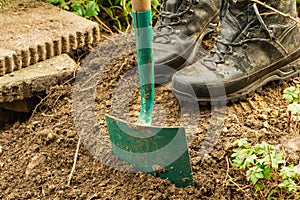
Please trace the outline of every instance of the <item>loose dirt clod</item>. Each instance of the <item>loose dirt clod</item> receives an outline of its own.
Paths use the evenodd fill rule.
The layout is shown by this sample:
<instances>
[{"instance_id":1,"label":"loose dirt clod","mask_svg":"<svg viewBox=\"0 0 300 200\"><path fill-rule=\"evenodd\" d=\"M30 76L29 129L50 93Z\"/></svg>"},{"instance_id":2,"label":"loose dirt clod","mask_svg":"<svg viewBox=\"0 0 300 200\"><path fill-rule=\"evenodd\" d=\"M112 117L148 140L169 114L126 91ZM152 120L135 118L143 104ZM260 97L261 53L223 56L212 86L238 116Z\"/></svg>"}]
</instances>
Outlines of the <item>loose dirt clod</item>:
<instances>
[{"instance_id":1,"label":"loose dirt clod","mask_svg":"<svg viewBox=\"0 0 300 200\"><path fill-rule=\"evenodd\" d=\"M30 175L30 174L34 168L35 168L39 165L40 165L44 162L45 162L46 159L45 156L39 154L34 156L33 156L31 160L27 166L25 173L26 176Z\"/></svg>"}]
</instances>

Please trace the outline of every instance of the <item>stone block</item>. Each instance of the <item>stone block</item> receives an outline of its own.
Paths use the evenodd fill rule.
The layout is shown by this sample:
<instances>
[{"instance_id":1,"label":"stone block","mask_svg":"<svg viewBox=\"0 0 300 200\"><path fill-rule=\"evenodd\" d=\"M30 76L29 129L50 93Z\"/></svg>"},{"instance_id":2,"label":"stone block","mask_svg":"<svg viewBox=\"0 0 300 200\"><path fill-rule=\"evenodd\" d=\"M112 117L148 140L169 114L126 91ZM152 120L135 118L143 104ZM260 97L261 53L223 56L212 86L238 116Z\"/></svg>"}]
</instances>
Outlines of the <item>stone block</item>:
<instances>
[{"instance_id":1,"label":"stone block","mask_svg":"<svg viewBox=\"0 0 300 200\"><path fill-rule=\"evenodd\" d=\"M85 47L99 43L100 35L99 27L97 23L90 21L75 14L61 9L44 2L35 0L15 0L11 2L0 11L0 76L13 72L58 55L71 52L79 48Z\"/></svg>"},{"instance_id":2,"label":"stone block","mask_svg":"<svg viewBox=\"0 0 300 200\"><path fill-rule=\"evenodd\" d=\"M34 96L37 94L46 90L52 86L63 83L65 81L73 77L78 67L75 61L66 54L62 54L30 66L6 75L0 77L0 103L11 102L26 99Z\"/></svg>"}]
</instances>

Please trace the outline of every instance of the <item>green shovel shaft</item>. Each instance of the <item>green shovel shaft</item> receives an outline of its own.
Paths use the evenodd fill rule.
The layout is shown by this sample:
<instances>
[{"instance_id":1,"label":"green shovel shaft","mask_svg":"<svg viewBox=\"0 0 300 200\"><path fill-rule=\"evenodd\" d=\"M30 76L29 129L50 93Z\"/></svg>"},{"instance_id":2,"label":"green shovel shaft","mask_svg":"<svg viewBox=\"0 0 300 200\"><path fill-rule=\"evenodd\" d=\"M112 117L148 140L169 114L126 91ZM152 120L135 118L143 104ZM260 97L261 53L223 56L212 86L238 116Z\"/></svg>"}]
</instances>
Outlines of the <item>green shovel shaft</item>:
<instances>
[{"instance_id":1,"label":"green shovel shaft","mask_svg":"<svg viewBox=\"0 0 300 200\"><path fill-rule=\"evenodd\" d=\"M151 124L152 119L152 115L154 104L154 69L152 39L152 18L151 9L139 12L133 10L132 12L134 27L135 39L137 55L138 70L139 74L140 88L140 103L141 107L139 116L138 123L147 124Z\"/></svg>"}]
</instances>

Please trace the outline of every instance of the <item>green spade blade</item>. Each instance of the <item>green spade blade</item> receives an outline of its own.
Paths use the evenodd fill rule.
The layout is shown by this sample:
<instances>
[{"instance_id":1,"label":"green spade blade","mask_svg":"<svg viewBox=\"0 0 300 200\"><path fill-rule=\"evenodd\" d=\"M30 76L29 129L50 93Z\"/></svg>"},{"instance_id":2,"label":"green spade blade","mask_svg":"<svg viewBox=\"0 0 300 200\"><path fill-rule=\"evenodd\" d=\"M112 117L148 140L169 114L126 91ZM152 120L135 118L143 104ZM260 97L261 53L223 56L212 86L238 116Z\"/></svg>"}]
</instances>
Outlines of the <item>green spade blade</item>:
<instances>
[{"instance_id":1,"label":"green spade blade","mask_svg":"<svg viewBox=\"0 0 300 200\"><path fill-rule=\"evenodd\" d=\"M112 144L112 148L113 152L118 158L131 164L138 170L169 180L177 186L182 187L193 185L193 180L187 144L184 127L158 127L127 122L108 115L105 115L106 119L108 130Z\"/></svg>"},{"instance_id":2,"label":"green spade blade","mask_svg":"<svg viewBox=\"0 0 300 200\"><path fill-rule=\"evenodd\" d=\"M184 127L157 127L151 126L153 108L154 104L154 67L152 42L151 9L140 12L132 11L134 25L136 49L137 53L137 58L140 86L140 114L137 123L129 123L106 114L106 120L114 154L118 156L120 160L126 161L140 171L161 177L169 180L178 186L183 187L193 184L192 174ZM142 3L147 1L139 1Z\"/></svg>"}]
</instances>

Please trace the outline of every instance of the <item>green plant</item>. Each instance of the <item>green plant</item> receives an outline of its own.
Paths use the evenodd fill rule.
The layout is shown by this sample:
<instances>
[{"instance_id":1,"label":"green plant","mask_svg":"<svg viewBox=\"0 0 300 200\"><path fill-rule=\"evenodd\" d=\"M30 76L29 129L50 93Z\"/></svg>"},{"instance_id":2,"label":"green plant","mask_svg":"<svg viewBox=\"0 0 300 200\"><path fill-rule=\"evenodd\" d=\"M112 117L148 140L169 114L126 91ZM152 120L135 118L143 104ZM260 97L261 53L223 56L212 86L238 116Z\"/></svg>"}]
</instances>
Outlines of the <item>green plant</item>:
<instances>
[{"instance_id":1,"label":"green plant","mask_svg":"<svg viewBox=\"0 0 300 200\"><path fill-rule=\"evenodd\" d=\"M49 3L53 5L57 6L65 10L69 10L70 8L68 4L70 3L68 3L64 0L48 0L48 4Z\"/></svg>"},{"instance_id":2,"label":"green plant","mask_svg":"<svg viewBox=\"0 0 300 200\"><path fill-rule=\"evenodd\" d=\"M114 28L115 30L120 31L126 30L130 28L132 19L132 13L131 15L132 10L131 5L131 0L99 0L98 2L99 6L104 12L100 14L100 18L104 20ZM153 17L155 20L157 17L158 12L158 8L160 4L159 0L151 0Z\"/></svg>"},{"instance_id":3,"label":"green plant","mask_svg":"<svg viewBox=\"0 0 300 200\"><path fill-rule=\"evenodd\" d=\"M127 29L130 27L131 23L131 1L123 0L113 0L115 1L109 0L99 0L99 7L105 12L100 13L100 18L104 20L111 27L118 31L122 31Z\"/></svg>"},{"instance_id":4,"label":"green plant","mask_svg":"<svg viewBox=\"0 0 300 200\"><path fill-rule=\"evenodd\" d=\"M116 31L122 31L130 29L132 19L131 8L131 0L47 0L51 4L57 6L61 8L75 13L80 16L93 20L97 21L105 30L109 32ZM158 8L160 4L159 0L151 0L152 6L153 20L157 20Z\"/></svg>"},{"instance_id":5,"label":"green plant","mask_svg":"<svg viewBox=\"0 0 300 200\"><path fill-rule=\"evenodd\" d=\"M289 104L287 108L288 114L288 130L290 133L291 116L296 114L300 113L300 103L299 105L300 99L300 86L296 87L292 86L287 88L283 91L283 99L287 100Z\"/></svg>"},{"instance_id":6,"label":"green plant","mask_svg":"<svg viewBox=\"0 0 300 200\"><path fill-rule=\"evenodd\" d=\"M98 4L93 0L48 0L49 3L53 5L58 6L63 9L66 10L70 11L77 14L78 15L89 19L95 16L97 16L100 10Z\"/></svg>"},{"instance_id":7,"label":"green plant","mask_svg":"<svg viewBox=\"0 0 300 200\"><path fill-rule=\"evenodd\" d=\"M300 103L299 105L300 99L300 88L299 86L297 87L292 86L287 88L283 91L283 99L285 99L290 103L287 110L293 114L295 114L300 113Z\"/></svg>"},{"instance_id":8,"label":"green plant","mask_svg":"<svg viewBox=\"0 0 300 200\"><path fill-rule=\"evenodd\" d=\"M94 16L97 16L100 10L99 7L95 1L87 0L83 0L85 1L73 1L73 4L71 6L72 9L70 10L80 16L87 18L90 18Z\"/></svg>"},{"instance_id":9,"label":"green plant","mask_svg":"<svg viewBox=\"0 0 300 200\"><path fill-rule=\"evenodd\" d=\"M300 187L299 182L300 172L300 168L292 165L286 166L286 162L284 159L284 153L278 153L273 145L270 145L266 143L257 144L253 146L248 143L247 139L244 138L239 140L235 141L236 148L233 149L232 158L232 165L238 169L246 172L246 180L252 184L255 193L259 192L264 193L264 197L268 199L272 199L275 195L280 196L283 190L288 194L293 195L295 198L300 199ZM226 181L229 183L235 181L231 177ZM239 187L240 190L243 187Z\"/></svg>"}]
</instances>

